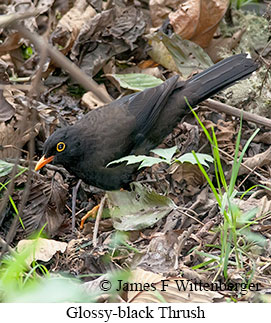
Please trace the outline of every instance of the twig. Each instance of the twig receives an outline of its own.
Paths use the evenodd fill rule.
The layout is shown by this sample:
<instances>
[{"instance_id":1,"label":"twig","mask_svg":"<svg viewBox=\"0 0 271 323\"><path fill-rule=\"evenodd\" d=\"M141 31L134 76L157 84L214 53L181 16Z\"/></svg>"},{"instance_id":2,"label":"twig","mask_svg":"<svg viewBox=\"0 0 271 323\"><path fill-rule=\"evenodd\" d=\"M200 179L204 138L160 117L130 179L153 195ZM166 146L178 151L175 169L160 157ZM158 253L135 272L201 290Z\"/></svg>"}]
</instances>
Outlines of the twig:
<instances>
[{"instance_id":1,"label":"twig","mask_svg":"<svg viewBox=\"0 0 271 323\"><path fill-rule=\"evenodd\" d=\"M40 13L40 10L34 9L36 10L33 10L21 13L14 13L0 16L0 27L4 28L10 24L22 19L26 19L37 15Z\"/></svg>"},{"instance_id":2,"label":"twig","mask_svg":"<svg viewBox=\"0 0 271 323\"><path fill-rule=\"evenodd\" d=\"M41 50L40 52L39 67L37 70L36 74L31 83L32 86L30 90L28 95L32 98L35 96L35 97L39 97L41 90L41 82L43 70L43 66L46 64L47 56L47 49L45 45Z\"/></svg>"},{"instance_id":3,"label":"twig","mask_svg":"<svg viewBox=\"0 0 271 323\"><path fill-rule=\"evenodd\" d=\"M82 180L80 179L76 185L76 186L73 187L72 192L72 232L75 232L75 219L76 203L76 199L78 190L81 184Z\"/></svg>"},{"instance_id":4,"label":"twig","mask_svg":"<svg viewBox=\"0 0 271 323\"><path fill-rule=\"evenodd\" d=\"M102 199L100 204L99 209L97 214L95 223L93 233L93 247L96 247L97 245L97 238L99 225L101 218L105 202L107 197L106 198L106 194Z\"/></svg>"},{"instance_id":5,"label":"twig","mask_svg":"<svg viewBox=\"0 0 271 323\"><path fill-rule=\"evenodd\" d=\"M45 46L46 50L54 62L55 63L66 71L79 83L88 91L92 91L95 96L101 101L105 103L111 102L111 98L108 94L101 90L97 83L84 73L80 70L81 69L68 59L60 52L52 46L46 42L43 38L36 33L35 32L31 32L21 24L15 21L11 23L11 27L16 29L22 36L30 40L40 52L44 51Z\"/></svg>"},{"instance_id":6,"label":"twig","mask_svg":"<svg viewBox=\"0 0 271 323\"><path fill-rule=\"evenodd\" d=\"M0 237L0 247L4 247L5 250L11 253L15 251L14 250L11 246L9 246L5 240Z\"/></svg>"},{"instance_id":7,"label":"twig","mask_svg":"<svg viewBox=\"0 0 271 323\"><path fill-rule=\"evenodd\" d=\"M36 111L32 109L29 109L31 126L30 139L28 144L29 148L29 169L27 175L27 181L26 181L20 205L18 209L18 213L14 219L6 237L7 243L10 243L13 239L16 233L17 226L19 221L19 218L22 218L23 211L28 199L31 189L31 182L33 175L32 168L33 170L33 164L32 160L34 155L34 132L33 130L36 117ZM27 119L25 117L24 124L24 128L25 127ZM13 184L13 189L14 187L14 182ZM16 160L19 160L19 156L18 159Z\"/></svg>"},{"instance_id":8,"label":"twig","mask_svg":"<svg viewBox=\"0 0 271 323\"><path fill-rule=\"evenodd\" d=\"M262 81L262 83L260 89L259 96L261 96L264 85L266 83L268 76L269 73L271 68L271 64L268 63L261 54L259 57L263 62L266 65L267 69L267 70ZM265 48L270 45L271 39L267 44L267 46ZM263 53L265 49L263 49L262 52Z\"/></svg>"},{"instance_id":9,"label":"twig","mask_svg":"<svg viewBox=\"0 0 271 323\"><path fill-rule=\"evenodd\" d=\"M186 211L181 210L184 208L180 207L177 207L176 209L181 213L189 218L193 219L196 222L202 225L203 227L204 225L204 223L199 220L195 217L191 215L188 213L186 212L188 211L195 214L197 217L197 213L193 210L189 208L190 209L186 209L188 210Z\"/></svg>"},{"instance_id":10,"label":"twig","mask_svg":"<svg viewBox=\"0 0 271 323\"><path fill-rule=\"evenodd\" d=\"M219 112L223 112L230 115L235 116L240 118L242 114L244 120L252 122L256 124L270 128L271 128L271 120L267 118L241 110L223 103L216 101L212 99L207 99L204 103L206 106L214 110Z\"/></svg>"},{"instance_id":11,"label":"twig","mask_svg":"<svg viewBox=\"0 0 271 323\"><path fill-rule=\"evenodd\" d=\"M237 187L239 190L240 188L246 181L251 175L252 174L253 174L257 167L256 165L253 169L251 169L247 175L241 182Z\"/></svg>"},{"instance_id":12,"label":"twig","mask_svg":"<svg viewBox=\"0 0 271 323\"><path fill-rule=\"evenodd\" d=\"M243 163L245 162L242 162L241 165L243 167L250 173L252 173L258 177L262 180L264 179L262 175L260 173L256 172L255 168L253 169L252 169L248 166ZM233 161L234 159L234 157L229 154L221 149L222 148L218 148L219 152L220 152Z\"/></svg>"}]
</instances>

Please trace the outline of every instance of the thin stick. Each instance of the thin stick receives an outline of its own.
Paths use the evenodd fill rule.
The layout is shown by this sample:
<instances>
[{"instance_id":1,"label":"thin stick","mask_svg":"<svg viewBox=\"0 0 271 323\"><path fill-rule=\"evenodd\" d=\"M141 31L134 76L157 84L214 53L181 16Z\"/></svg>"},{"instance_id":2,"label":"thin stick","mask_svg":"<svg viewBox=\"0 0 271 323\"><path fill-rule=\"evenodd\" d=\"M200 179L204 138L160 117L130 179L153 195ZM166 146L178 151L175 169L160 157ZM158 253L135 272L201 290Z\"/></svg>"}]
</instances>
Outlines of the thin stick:
<instances>
[{"instance_id":1,"label":"thin stick","mask_svg":"<svg viewBox=\"0 0 271 323\"><path fill-rule=\"evenodd\" d=\"M206 106L214 110L219 112L223 112L229 115L235 116L240 118L242 113L243 117L243 120L249 121L259 125L271 128L271 120L267 118L241 110L223 103L216 101L212 99L207 99L204 103Z\"/></svg>"},{"instance_id":2,"label":"thin stick","mask_svg":"<svg viewBox=\"0 0 271 323\"><path fill-rule=\"evenodd\" d=\"M11 27L16 29L23 37L29 39L35 46L40 52L44 51L44 47L46 47L47 52L55 63L69 73L71 77L72 77L79 83L88 91L92 91L95 96L101 101L105 103L111 102L110 96L102 90L101 90L99 86L95 81L80 70L81 69L68 59L60 52L52 46L36 33L35 32L31 32L21 24L15 21L15 22L11 23Z\"/></svg>"},{"instance_id":3,"label":"thin stick","mask_svg":"<svg viewBox=\"0 0 271 323\"><path fill-rule=\"evenodd\" d=\"M76 185L76 186L73 187L72 192L72 232L75 232L75 219L76 203L76 199L78 190L81 184L82 180L80 179Z\"/></svg>"},{"instance_id":4,"label":"thin stick","mask_svg":"<svg viewBox=\"0 0 271 323\"><path fill-rule=\"evenodd\" d=\"M102 198L100 205L96 218L96 219L93 232L93 247L96 247L97 245L97 239L99 224L101 219L104 206L106 199L107 198L106 195Z\"/></svg>"}]
</instances>

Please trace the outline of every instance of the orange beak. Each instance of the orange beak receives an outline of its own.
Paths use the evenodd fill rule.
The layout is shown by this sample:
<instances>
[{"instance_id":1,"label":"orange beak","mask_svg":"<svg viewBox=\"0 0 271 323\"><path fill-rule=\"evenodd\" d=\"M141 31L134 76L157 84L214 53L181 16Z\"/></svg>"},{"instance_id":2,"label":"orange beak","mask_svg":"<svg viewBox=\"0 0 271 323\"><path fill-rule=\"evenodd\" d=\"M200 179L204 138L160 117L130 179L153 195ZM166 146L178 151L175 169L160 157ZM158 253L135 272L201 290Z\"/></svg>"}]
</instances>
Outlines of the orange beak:
<instances>
[{"instance_id":1,"label":"orange beak","mask_svg":"<svg viewBox=\"0 0 271 323\"><path fill-rule=\"evenodd\" d=\"M48 163L49 163L53 160L54 156L51 156L47 158L44 155L38 162L35 168L35 171L37 171L41 169L42 167Z\"/></svg>"}]
</instances>

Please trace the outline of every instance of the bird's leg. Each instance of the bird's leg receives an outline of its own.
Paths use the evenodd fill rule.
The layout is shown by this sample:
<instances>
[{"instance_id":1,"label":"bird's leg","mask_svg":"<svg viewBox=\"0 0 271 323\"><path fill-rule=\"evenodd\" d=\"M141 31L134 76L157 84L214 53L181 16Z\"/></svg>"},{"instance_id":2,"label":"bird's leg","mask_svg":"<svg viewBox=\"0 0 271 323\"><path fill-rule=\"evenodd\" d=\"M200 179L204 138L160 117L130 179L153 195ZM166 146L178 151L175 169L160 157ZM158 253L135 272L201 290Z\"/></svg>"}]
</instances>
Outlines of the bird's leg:
<instances>
[{"instance_id":1,"label":"bird's leg","mask_svg":"<svg viewBox=\"0 0 271 323\"><path fill-rule=\"evenodd\" d=\"M87 212L85 216L82 217L80 225L80 229L83 229L84 224L86 220L90 217L96 218L95 217L99 209L100 205L101 204L98 204L89 211Z\"/></svg>"}]
</instances>

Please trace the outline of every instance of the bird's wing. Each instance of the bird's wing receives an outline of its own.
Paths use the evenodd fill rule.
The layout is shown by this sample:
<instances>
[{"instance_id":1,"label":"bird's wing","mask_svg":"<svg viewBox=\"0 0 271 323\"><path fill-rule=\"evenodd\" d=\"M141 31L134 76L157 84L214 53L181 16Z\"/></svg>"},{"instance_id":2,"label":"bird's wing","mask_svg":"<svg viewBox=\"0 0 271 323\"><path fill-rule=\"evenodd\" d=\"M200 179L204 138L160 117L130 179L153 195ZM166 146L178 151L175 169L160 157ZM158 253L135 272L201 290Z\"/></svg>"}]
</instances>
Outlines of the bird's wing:
<instances>
[{"instance_id":1,"label":"bird's wing","mask_svg":"<svg viewBox=\"0 0 271 323\"><path fill-rule=\"evenodd\" d=\"M149 131L150 131L156 122L159 117L160 113L163 109L169 97L175 88L179 77L177 75L172 77L163 83L159 86L145 90L130 97L128 103L128 108L129 112L133 114L136 119L136 123L135 127L133 131L134 137L134 148L140 145L144 140Z\"/></svg>"},{"instance_id":2,"label":"bird's wing","mask_svg":"<svg viewBox=\"0 0 271 323\"><path fill-rule=\"evenodd\" d=\"M146 138L148 133L159 117L160 112L164 107L168 98L176 86L178 80L178 76L174 76L157 87L148 89L138 93L127 96L113 102L106 106L92 111L83 117L77 124L80 125L81 137L85 137L85 150L88 151L88 155L93 152L91 158L88 158L92 164L96 164L100 166L104 166L109 162L130 154L134 152Z\"/></svg>"}]
</instances>

